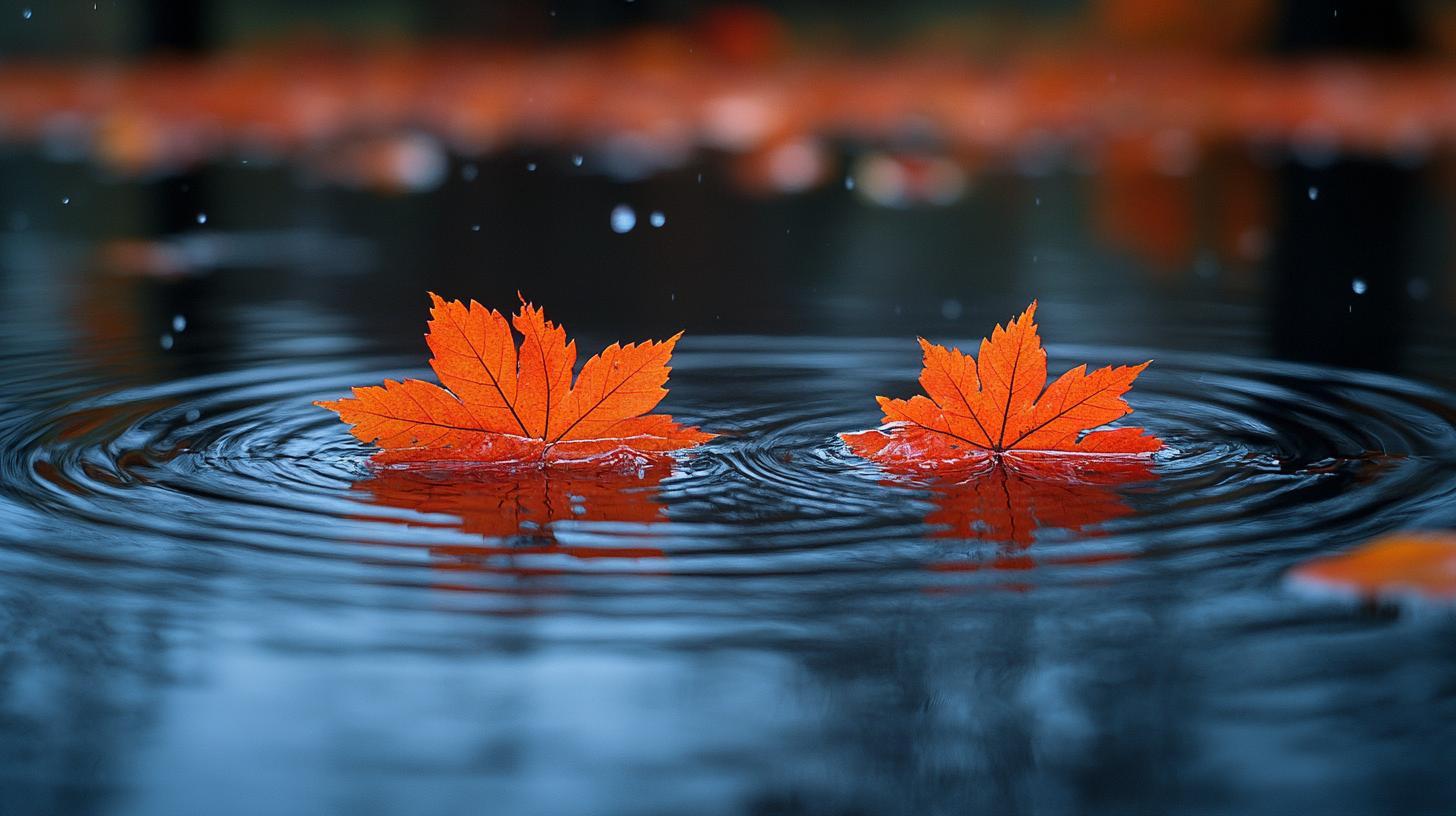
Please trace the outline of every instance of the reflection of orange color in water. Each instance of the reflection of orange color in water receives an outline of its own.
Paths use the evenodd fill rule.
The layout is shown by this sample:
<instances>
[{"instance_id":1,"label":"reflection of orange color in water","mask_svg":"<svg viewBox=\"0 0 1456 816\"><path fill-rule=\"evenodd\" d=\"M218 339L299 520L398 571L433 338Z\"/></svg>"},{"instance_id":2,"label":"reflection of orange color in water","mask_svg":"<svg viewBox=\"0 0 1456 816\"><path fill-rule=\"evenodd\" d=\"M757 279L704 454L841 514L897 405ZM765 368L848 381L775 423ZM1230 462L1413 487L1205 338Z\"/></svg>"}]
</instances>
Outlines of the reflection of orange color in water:
<instances>
[{"instance_id":1,"label":"reflection of orange color in water","mask_svg":"<svg viewBox=\"0 0 1456 816\"><path fill-rule=\"evenodd\" d=\"M1150 461L1143 457L1095 457L1030 453L983 457L975 470L968 470L956 484L935 483L928 486L936 493L930 500L937 507L926 515L925 522L941 527L932 537L992 541L1008 544L1008 550L987 561L956 561L931 564L927 569L937 572L1034 569L1040 563L1024 553L1035 541L1039 529L1061 529L1088 535L1100 534L1088 528L1134 513L1118 490L1157 479ZM1123 554L1100 554L1055 560L1057 564L1091 564L1125 559Z\"/></svg>"},{"instance_id":2,"label":"reflection of orange color in water","mask_svg":"<svg viewBox=\"0 0 1456 816\"><path fill-rule=\"evenodd\" d=\"M518 567L510 559L521 556L563 555L575 558L663 558L665 553L658 548L563 546L556 541L555 527L564 521L646 523L665 521L666 507L657 500L657 487L671 472L671 461L651 461L639 469L621 470L608 467L573 469L534 468L513 470L477 467L381 468L371 477L356 482L352 489L366 493L374 505L456 517L457 522L405 521L411 527L452 527L466 533L504 540L497 545L451 545L430 547L438 568L508 573L515 575L561 574L562 570Z\"/></svg>"},{"instance_id":3,"label":"reflection of orange color in water","mask_svg":"<svg viewBox=\"0 0 1456 816\"><path fill-rule=\"evenodd\" d=\"M1137 153L1140 149L1153 150L1150 146L1135 142L1110 148L1106 173L1098 182L1103 205L1099 209L1102 232L1110 244L1129 251L1164 271L1186 267L1192 259L1194 240L1194 222L1193 187L1189 177L1159 173L1150 167L1151 159L1140 160L1137 156L1118 157L1119 152Z\"/></svg>"},{"instance_id":4,"label":"reflection of orange color in water","mask_svg":"<svg viewBox=\"0 0 1456 816\"><path fill-rule=\"evenodd\" d=\"M1268 0L1097 0L1092 5L1096 26L1111 42L1121 46L1141 46L1167 50L1176 49L1230 50L1255 45L1261 36L1267 36L1267 28L1273 16L1274 4Z\"/></svg>"},{"instance_id":5,"label":"reflection of orange color in water","mask_svg":"<svg viewBox=\"0 0 1456 816\"><path fill-rule=\"evenodd\" d=\"M1236 154L1223 157L1215 177L1218 184L1218 246L1221 259L1233 269L1247 268L1265 261L1271 249L1271 215L1269 203L1273 193L1270 175L1245 157ZM1248 288L1254 286L1251 278L1245 274L1237 282Z\"/></svg>"}]
</instances>

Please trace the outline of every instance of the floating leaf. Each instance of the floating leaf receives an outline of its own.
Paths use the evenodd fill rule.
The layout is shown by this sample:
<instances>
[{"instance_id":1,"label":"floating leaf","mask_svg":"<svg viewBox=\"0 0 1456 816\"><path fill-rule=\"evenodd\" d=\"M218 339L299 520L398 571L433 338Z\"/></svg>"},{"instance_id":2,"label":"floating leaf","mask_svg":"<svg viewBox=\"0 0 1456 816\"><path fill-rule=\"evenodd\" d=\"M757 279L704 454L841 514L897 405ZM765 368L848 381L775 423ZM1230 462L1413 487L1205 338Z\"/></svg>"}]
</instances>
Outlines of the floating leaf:
<instances>
[{"instance_id":1,"label":"floating leaf","mask_svg":"<svg viewBox=\"0 0 1456 816\"><path fill-rule=\"evenodd\" d=\"M1088 375L1085 364L1067 372L1047 387L1046 357L1034 321L1035 302L1022 315L981 342L979 359L920 339L925 361L920 381L929 397L917 395L908 401L878 397L886 423L878 430L840 435L853 451L893 470L924 472L955 468L958 462L1017 451L1099 454L1145 454L1162 448L1162 442L1137 428L1091 430L1132 412L1122 396L1148 363L1133 367L1101 368Z\"/></svg>"},{"instance_id":2,"label":"floating leaf","mask_svg":"<svg viewBox=\"0 0 1456 816\"><path fill-rule=\"evenodd\" d=\"M667 394L668 362L679 334L662 343L614 344L587 361L572 384L577 348L566 340L564 329L545 319L542 311L525 302L509 324L501 313L474 303L447 302L432 293L434 303L427 341L434 355L431 364L444 387L420 380L386 381L383 386L354 387L354 398L314 403L337 412L357 438L387 450L381 461L555 462L588 460L618 451L659 452L696 446L715 436L674 422L669 415L647 414ZM519 349L511 330L512 324L522 337Z\"/></svg>"},{"instance_id":3,"label":"floating leaf","mask_svg":"<svg viewBox=\"0 0 1456 816\"><path fill-rule=\"evenodd\" d=\"M1456 531L1402 531L1377 538L1347 552L1312 559L1293 568L1287 577L1294 586L1321 593L1343 595L1364 600L1389 600L1412 599L1449 603L1456 602Z\"/></svg>"}]
</instances>

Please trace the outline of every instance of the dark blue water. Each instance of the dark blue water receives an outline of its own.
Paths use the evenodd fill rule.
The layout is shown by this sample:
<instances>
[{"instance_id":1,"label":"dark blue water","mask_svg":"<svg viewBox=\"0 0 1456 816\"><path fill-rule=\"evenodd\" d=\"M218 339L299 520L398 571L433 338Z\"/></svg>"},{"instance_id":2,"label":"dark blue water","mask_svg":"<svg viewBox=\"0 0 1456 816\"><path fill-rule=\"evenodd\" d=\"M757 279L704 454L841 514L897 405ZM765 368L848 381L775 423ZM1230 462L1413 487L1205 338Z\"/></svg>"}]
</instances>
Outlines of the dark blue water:
<instances>
[{"instance_id":1,"label":"dark blue water","mask_svg":"<svg viewBox=\"0 0 1456 816\"><path fill-rule=\"evenodd\" d=\"M0 321L0 813L341 813L1437 813L1456 803L1456 617L1433 607L1372 607L1302 596L1282 581L1288 566L1400 527L1456 525L1456 397L1439 385L1443 346L1419 350L1432 373L1419 379L1259 359L1258 308L1214 294L1175 296L1140 283L1097 296L1028 271L983 300L952 289L965 311L952 320L933 284L896 302L847 279L803 278L769 311L803 315L796 332L725 299L731 332L712 332L711 292L685 287L686 318L659 306L592 321L582 299L562 307L584 350L657 335L676 318L697 328L680 343L664 411L724 436L668 466L577 478L379 470L334 415L309 404L388 377L425 376L426 289L441 282L393 268L394 238L357 232L308 233L371 242L380 259L353 272L270 266L160 281L122 278L94 266L95 239L32 232L6 239ZM1022 308L1037 295L1053 369L1155 360L1130 395L1135 420L1169 443L1144 478L1005 487L1006 508L990 508L975 491L890 483L835 438L879 422L874 396L915 394L920 360L914 334L967 346ZM458 281L445 297L477 297Z\"/></svg>"}]
</instances>

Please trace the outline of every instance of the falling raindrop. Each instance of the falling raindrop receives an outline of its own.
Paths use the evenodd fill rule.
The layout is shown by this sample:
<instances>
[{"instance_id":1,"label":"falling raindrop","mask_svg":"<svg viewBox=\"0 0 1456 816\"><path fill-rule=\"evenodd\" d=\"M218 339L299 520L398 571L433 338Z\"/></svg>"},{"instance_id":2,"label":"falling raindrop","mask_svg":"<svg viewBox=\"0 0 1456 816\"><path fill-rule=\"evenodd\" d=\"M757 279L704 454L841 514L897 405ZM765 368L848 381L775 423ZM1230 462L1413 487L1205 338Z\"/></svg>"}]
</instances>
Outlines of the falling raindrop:
<instances>
[{"instance_id":1,"label":"falling raindrop","mask_svg":"<svg viewBox=\"0 0 1456 816\"><path fill-rule=\"evenodd\" d=\"M481 228L480 225L474 225L470 228L474 231L478 232Z\"/></svg>"},{"instance_id":2,"label":"falling raindrop","mask_svg":"<svg viewBox=\"0 0 1456 816\"><path fill-rule=\"evenodd\" d=\"M956 299L947 299L941 305L941 313L944 318L948 320L954 320L961 316L963 309L962 305Z\"/></svg>"},{"instance_id":3,"label":"falling raindrop","mask_svg":"<svg viewBox=\"0 0 1456 816\"><path fill-rule=\"evenodd\" d=\"M64 205L68 205L70 200L68 197L62 199L62 204Z\"/></svg>"},{"instance_id":4,"label":"falling raindrop","mask_svg":"<svg viewBox=\"0 0 1456 816\"><path fill-rule=\"evenodd\" d=\"M1367 291L1367 284L1365 280L1361 278L1355 278L1352 282L1352 289L1354 293L1358 295L1363 294Z\"/></svg>"},{"instance_id":5,"label":"falling raindrop","mask_svg":"<svg viewBox=\"0 0 1456 816\"><path fill-rule=\"evenodd\" d=\"M573 156L572 161L574 165L578 167L582 166L583 160L583 156L579 154Z\"/></svg>"},{"instance_id":6,"label":"falling raindrop","mask_svg":"<svg viewBox=\"0 0 1456 816\"><path fill-rule=\"evenodd\" d=\"M1040 199L1039 197L1035 199L1035 204L1040 207Z\"/></svg>"},{"instance_id":7,"label":"falling raindrop","mask_svg":"<svg viewBox=\"0 0 1456 816\"><path fill-rule=\"evenodd\" d=\"M171 323L174 332L181 332L185 330L187 326L187 321L185 316L179 314L173 316Z\"/></svg>"},{"instance_id":8,"label":"falling raindrop","mask_svg":"<svg viewBox=\"0 0 1456 816\"><path fill-rule=\"evenodd\" d=\"M1317 187L1311 186L1308 190L1308 196L1311 201L1316 200L1319 192Z\"/></svg>"},{"instance_id":9,"label":"falling raindrop","mask_svg":"<svg viewBox=\"0 0 1456 816\"><path fill-rule=\"evenodd\" d=\"M23 17L26 19L30 19L32 16L32 10L28 8L23 10Z\"/></svg>"},{"instance_id":10,"label":"falling raindrop","mask_svg":"<svg viewBox=\"0 0 1456 816\"><path fill-rule=\"evenodd\" d=\"M207 214L199 213L196 218L197 224L205 224L207 221Z\"/></svg>"},{"instance_id":11,"label":"falling raindrop","mask_svg":"<svg viewBox=\"0 0 1456 816\"><path fill-rule=\"evenodd\" d=\"M174 339L171 333L164 333L160 338L160 345L163 350L170 350L174 344Z\"/></svg>"},{"instance_id":12,"label":"falling raindrop","mask_svg":"<svg viewBox=\"0 0 1456 816\"><path fill-rule=\"evenodd\" d=\"M665 223L665 217L663 213L659 211L654 211L650 214L649 221L653 227L662 227Z\"/></svg>"},{"instance_id":13,"label":"falling raindrop","mask_svg":"<svg viewBox=\"0 0 1456 816\"><path fill-rule=\"evenodd\" d=\"M537 166L535 162L532 162L527 164L528 171L535 171Z\"/></svg>"},{"instance_id":14,"label":"falling raindrop","mask_svg":"<svg viewBox=\"0 0 1456 816\"><path fill-rule=\"evenodd\" d=\"M845 182L845 188L848 190L855 190L855 182L853 177L846 177Z\"/></svg>"},{"instance_id":15,"label":"falling raindrop","mask_svg":"<svg viewBox=\"0 0 1456 816\"><path fill-rule=\"evenodd\" d=\"M626 204L620 204L611 211L610 224L614 232L621 234L627 233L635 227L636 217L634 210Z\"/></svg>"},{"instance_id":16,"label":"falling raindrop","mask_svg":"<svg viewBox=\"0 0 1456 816\"><path fill-rule=\"evenodd\" d=\"M474 181L477 177L478 173L478 169L476 165L472 163L467 163L461 167L461 176L464 181Z\"/></svg>"}]
</instances>

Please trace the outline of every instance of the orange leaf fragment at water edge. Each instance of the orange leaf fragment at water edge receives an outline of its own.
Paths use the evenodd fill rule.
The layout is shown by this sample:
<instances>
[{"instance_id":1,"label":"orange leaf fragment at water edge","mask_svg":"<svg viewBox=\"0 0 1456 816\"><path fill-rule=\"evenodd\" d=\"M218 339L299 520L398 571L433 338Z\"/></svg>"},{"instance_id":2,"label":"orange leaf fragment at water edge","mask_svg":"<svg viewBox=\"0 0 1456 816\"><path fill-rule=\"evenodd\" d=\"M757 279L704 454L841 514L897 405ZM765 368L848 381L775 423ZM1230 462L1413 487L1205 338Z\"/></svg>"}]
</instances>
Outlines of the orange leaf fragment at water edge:
<instances>
[{"instance_id":1,"label":"orange leaf fragment at water edge","mask_svg":"<svg viewBox=\"0 0 1456 816\"><path fill-rule=\"evenodd\" d=\"M1292 586L1317 593L1340 595L1362 600L1386 600L1413 599L1446 603L1456 602L1456 531L1406 531L1380 537L1347 552L1313 559L1293 568L1288 577Z\"/></svg>"},{"instance_id":2,"label":"orange leaf fragment at water edge","mask_svg":"<svg viewBox=\"0 0 1456 816\"><path fill-rule=\"evenodd\" d=\"M1087 374L1085 365L1072 369L1047 386L1046 357L1034 321L1035 302L1023 314L982 341L978 358L921 339L925 363L919 380L927 395L904 400L878 397L886 423L878 430L840 435L855 453L895 470L917 473L953 466L955 461L1017 451L1099 454L1145 454L1162 448L1162 442L1137 428L1093 430L1133 411L1122 397L1148 363L1135 366L1106 367Z\"/></svg>"},{"instance_id":3,"label":"orange leaf fragment at water edge","mask_svg":"<svg viewBox=\"0 0 1456 816\"><path fill-rule=\"evenodd\" d=\"M314 403L337 412L356 437L386 450L380 458L393 462L455 460L481 462L582 461L621 451L653 453L697 446L715 435L675 423L668 415L648 414L667 393L668 363L679 334L661 343L614 344L585 362L573 384L576 350L574 341L567 343L564 329L544 319L543 311L526 302L509 323L501 313L475 303L447 302L432 293L434 303L427 341L433 353L431 364L443 387L420 380L386 381L383 386L355 387L352 398ZM523 337L518 348L511 327Z\"/></svg>"}]
</instances>

